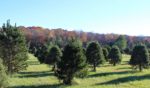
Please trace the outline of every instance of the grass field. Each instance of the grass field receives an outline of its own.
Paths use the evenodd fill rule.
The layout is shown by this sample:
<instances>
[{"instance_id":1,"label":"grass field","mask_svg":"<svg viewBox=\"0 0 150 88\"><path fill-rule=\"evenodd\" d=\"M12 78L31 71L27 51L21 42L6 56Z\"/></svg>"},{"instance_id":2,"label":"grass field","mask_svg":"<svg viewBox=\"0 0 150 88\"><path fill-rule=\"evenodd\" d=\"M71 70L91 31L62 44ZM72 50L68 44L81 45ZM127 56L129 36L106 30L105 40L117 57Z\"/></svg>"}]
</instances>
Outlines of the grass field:
<instances>
[{"instance_id":1,"label":"grass field","mask_svg":"<svg viewBox=\"0 0 150 88\"><path fill-rule=\"evenodd\" d=\"M17 74L16 74L11 78L9 80L10 85L9 88L150 88L150 69L148 70L144 70L143 72L133 71L131 67L127 64L130 57L131 56L125 55L123 55L123 61L121 64L114 67L114 66L107 64L97 68L97 72L92 72L91 70L88 77L83 79L75 78L74 81L78 83L75 85L69 86L61 85L55 76L53 76L53 72L52 72L50 67L44 64L39 64L39 63L35 57L30 54L29 53L30 59L28 60L29 66L27 69L27 70L20 72Z\"/></svg>"}]
</instances>

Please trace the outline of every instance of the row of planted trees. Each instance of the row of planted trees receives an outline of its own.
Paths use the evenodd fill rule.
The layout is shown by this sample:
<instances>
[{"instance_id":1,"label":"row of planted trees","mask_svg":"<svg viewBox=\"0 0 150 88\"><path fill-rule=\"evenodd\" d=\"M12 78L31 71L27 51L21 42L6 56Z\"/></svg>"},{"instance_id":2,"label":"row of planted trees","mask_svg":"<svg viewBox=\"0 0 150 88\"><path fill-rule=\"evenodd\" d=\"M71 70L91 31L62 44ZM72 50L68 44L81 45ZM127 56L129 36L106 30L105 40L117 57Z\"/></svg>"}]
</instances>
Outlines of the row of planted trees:
<instances>
[{"instance_id":1,"label":"row of planted trees","mask_svg":"<svg viewBox=\"0 0 150 88\"><path fill-rule=\"evenodd\" d=\"M96 67L100 65L100 66L104 64L107 61L111 64L115 65L121 63L122 57L122 55L120 50L116 45L112 46L110 50L106 48L102 48L100 44L97 42L90 42L87 47L86 49L82 47L82 45L81 41L73 39L61 50L60 51L59 47L55 46L50 49L49 57L46 60L46 64L50 64L53 63L54 65L53 71L54 71L56 76L63 81L64 84L71 84L72 82L73 77L77 74L78 74L83 75L80 77L83 77L87 75L86 72L87 72L88 64L92 65L93 69L93 71L96 71ZM143 68L148 68L148 67L150 63L149 53L148 50L145 45L141 44L139 44L135 46L132 52L131 58L129 62L129 64L133 66L135 68L139 68L139 69L141 72ZM81 74L80 73L81 71Z\"/></svg>"},{"instance_id":2,"label":"row of planted trees","mask_svg":"<svg viewBox=\"0 0 150 88\"><path fill-rule=\"evenodd\" d=\"M52 70L56 73L55 74L58 78L59 79L63 80L63 83L66 84L71 84L72 82L73 77L78 74L78 76L83 77L87 75L87 72L88 64L92 65L93 69L93 71L96 71L96 67L103 64L107 61L108 61L113 64L116 65L116 64L121 62L121 54L119 49L117 46L113 46L111 50L110 48L108 52L108 48L102 48L100 44L98 42L94 41L89 43L87 47L88 48L84 48L81 41L77 39L71 39L65 47L61 49L58 46L54 45L50 45L53 47L47 46L49 45L44 45L40 48L41 47L35 48L38 50L35 52L35 56L37 56L40 62L43 63L53 65L53 66Z\"/></svg>"},{"instance_id":3,"label":"row of planted trees","mask_svg":"<svg viewBox=\"0 0 150 88\"><path fill-rule=\"evenodd\" d=\"M90 42L87 47L86 49L82 47L82 42L76 39L73 39L69 41L69 42L62 50L57 46L53 46L50 50L49 54L47 54L48 57L44 60L46 64L52 64L54 65L52 70L55 72L55 76L59 77L57 78L64 81L62 82L65 84L72 84L72 78L73 80L74 76L78 76L83 77L87 75L87 72L88 64L92 65L93 69L93 71L96 71L96 67L103 64L107 61L111 64L115 65L121 63L122 57L120 50L117 46L113 46L110 50L105 49L107 48L102 48L98 42ZM134 47L133 52L130 60L129 63L131 65L134 67L139 67L140 71L142 71L142 69L148 67L150 61L149 60L149 54L147 49L145 45L140 44Z\"/></svg>"}]
</instances>

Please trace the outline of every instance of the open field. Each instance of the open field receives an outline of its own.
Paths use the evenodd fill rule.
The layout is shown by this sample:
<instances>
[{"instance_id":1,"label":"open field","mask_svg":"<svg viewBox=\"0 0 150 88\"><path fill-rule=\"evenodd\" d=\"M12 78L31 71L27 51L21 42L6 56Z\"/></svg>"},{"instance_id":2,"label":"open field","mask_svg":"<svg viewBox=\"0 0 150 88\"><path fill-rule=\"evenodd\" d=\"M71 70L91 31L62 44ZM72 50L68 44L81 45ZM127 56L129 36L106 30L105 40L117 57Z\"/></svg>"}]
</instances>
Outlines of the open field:
<instances>
[{"instance_id":1,"label":"open field","mask_svg":"<svg viewBox=\"0 0 150 88\"><path fill-rule=\"evenodd\" d=\"M69 86L61 85L55 76L53 76L53 72L52 72L50 67L44 64L39 64L39 63L35 57L30 54L29 53L30 59L29 61L28 59L29 66L27 69L27 70L20 72L9 79L10 84L9 88L150 88L150 69L148 70L144 70L143 72L133 71L130 65L127 64L130 57L131 56L125 55L123 55L123 61L121 64L114 67L114 66L107 64L97 68L97 72L94 72L90 71L89 75L87 78L81 79L77 78L73 79L78 83L75 85Z\"/></svg>"}]
</instances>

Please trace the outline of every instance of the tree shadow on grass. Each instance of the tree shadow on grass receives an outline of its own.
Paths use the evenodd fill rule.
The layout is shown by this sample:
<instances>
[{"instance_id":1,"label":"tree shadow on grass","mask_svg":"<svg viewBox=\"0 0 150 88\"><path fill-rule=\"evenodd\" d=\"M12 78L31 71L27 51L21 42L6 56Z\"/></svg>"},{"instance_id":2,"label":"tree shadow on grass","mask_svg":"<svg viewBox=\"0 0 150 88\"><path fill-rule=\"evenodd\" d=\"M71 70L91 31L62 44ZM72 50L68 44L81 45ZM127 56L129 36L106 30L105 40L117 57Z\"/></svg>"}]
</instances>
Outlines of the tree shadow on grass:
<instances>
[{"instance_id":1,"label":"tree shadow on grass","mask_svg":"<svg viewBox=\"0 0 150 88\"><path fill-rule=\"evenodd\" d=\"M133 81L139 80L138 81L146 79L149 79L150 81L150 74L146 74L148 75L138 76L130 76L116 79L106 82L102 83L95 84L98 85L102 85L115 84L123 83Z\"/></svg>"},{"instance_id":2,"label":"tree shadow on grass","mask_svg":"<svg viewBox=\"0 0 150 88\"><path fill-rule=\"evenodd\" d=\"M122 61L121 65L129 65L129 61Z\"/></svg>"},{"instance_id":3,"label":"tree shadow on grass","mask_svg":"<svg viewBox=\"0 0 150 88\"><path fill-rule=\"evenodd\" d=\"M117 70L129 69L132 69L132 67L119 67L121 68L117 68Z\"/></svg>"},{"instance_id":4,"label":"tree shadow on grass","mask_svg":"<svg viewBox=\"0 0 150 88\"><path fill-rule=\"evenodd\" d=\"M42 77L54 75L55 74L49 71L43 71L39 72L20 72L18 73L22 75L18 76L19 78L23 78L28 77L26 78L31 77Z\"/></svg>"},{"instance_id":5,"label":"tree shadow on grass","mask_svg":"<svg viewBox=\"0 0 150 88\"><path fill-rule=\"evenodd\" d=\"M121 72L111 72L99 73L90 75L87 77L95 77L104 76L113 75L118 74L116 75L122 74L135 73L134 71L123 71Z\"/></svg>"},{"instance_id":6,"label":"tree shadow on grass","mask_svg":"<svg viewBox=\"0 0 150 88\"><path fill-rule=\"evenodd\" d=\"M100 67L108 67L113 65L110 64L104 64L106 65L97 66Z\"/></svg>"},{"instance_id":7,"label":"tree shadow on grass","mask_svg":"<svg viewBox=\"0 0 150 88\"><path fill-rule=\"evenodd\" d=\"M60 86L63 84L55 84L53 85L40 85L34 86L36 85L26 86L19 86L7 87L10 88L62 88Z\"/></svg>"}]
</instances>

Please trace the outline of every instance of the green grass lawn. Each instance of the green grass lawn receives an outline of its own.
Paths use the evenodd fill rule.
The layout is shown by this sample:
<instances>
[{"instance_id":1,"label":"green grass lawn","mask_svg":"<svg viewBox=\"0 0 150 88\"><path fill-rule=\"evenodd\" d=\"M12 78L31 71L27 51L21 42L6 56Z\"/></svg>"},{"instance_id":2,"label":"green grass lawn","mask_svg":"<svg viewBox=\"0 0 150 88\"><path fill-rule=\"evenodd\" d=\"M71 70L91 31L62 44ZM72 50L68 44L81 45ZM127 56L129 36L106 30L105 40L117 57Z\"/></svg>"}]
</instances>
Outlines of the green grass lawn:
<instances>
[{"instance_id":1,"label":"green grass lawn","mask_svg":"<svg viewBox=\"0 0 150 88\"><path fill-rule=\"evenodd\" d=\"M53 76L53 72L52 72L50 67L44 64L40 64L35 57L30 54L29 53L30 59L29 61L28 59L29 66L27 69L27 70L20 72L9 79L9 88L150 88L150 69L148 70L144 70L143 72L133 71L131 67L127 64L130 58L131 57L127 55L123 55L123 61L121 64L114 67L114 66L107 64L104 65L97 68L97 72L94 72L90 71L89 76L83 79L75 78L74 81L78 83L75 85L69 86L61 85L55 76Z\"/></svg>"}]
</instances>

